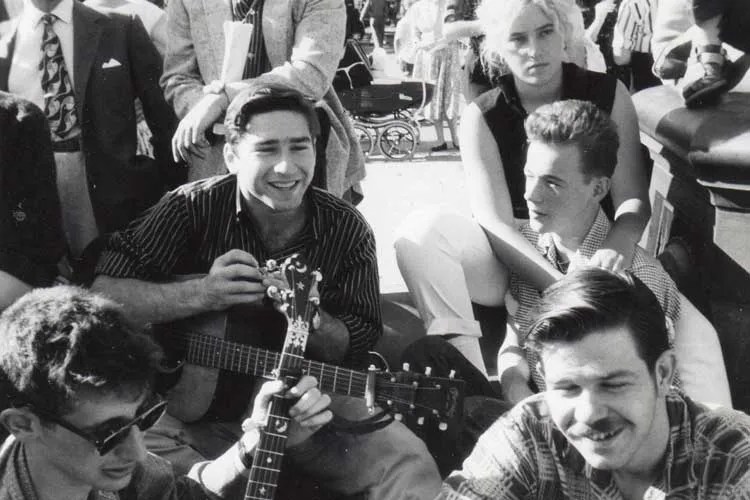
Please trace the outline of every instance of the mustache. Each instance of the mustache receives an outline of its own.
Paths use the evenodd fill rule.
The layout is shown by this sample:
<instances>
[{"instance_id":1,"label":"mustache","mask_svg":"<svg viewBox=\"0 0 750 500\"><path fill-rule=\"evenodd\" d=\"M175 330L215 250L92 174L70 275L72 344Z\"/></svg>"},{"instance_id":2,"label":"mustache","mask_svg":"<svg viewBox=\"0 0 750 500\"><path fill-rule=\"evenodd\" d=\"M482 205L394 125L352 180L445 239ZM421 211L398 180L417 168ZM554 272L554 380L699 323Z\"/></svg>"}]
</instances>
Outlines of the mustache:
<instances>
[{"instance_id":1,"label":"mustache","mask_svg":"<svg viewBox=\"0 0 750 500\"><path fill-rule=\"evenodd\" d=\"M623 423L621 422L610 419L603 419L590 424L577 424L570 428L569 428L567 433L573 437L586 438L590 437L595 434L604 434L612 432L619 429Z\"/></svg>"}]
</instances>

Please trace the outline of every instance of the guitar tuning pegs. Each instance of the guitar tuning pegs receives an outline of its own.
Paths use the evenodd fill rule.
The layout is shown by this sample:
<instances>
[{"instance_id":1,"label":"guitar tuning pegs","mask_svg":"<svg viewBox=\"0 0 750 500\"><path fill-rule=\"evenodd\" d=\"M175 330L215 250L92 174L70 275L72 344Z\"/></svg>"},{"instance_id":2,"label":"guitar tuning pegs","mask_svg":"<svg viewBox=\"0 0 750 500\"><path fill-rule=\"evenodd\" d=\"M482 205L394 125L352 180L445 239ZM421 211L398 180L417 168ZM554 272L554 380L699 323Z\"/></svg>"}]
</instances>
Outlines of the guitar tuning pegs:
<instances>
[{"instance_id":1,"label":"guitar tuning pegs","mask_svg":"<svg viewBox=\"0 0 750 500\"><path fill-rule=\"evenodd\" d=\"M408 372L410 369L410 364L408 362L404 362L402 366L403 370L403 371Z\"/></svg>"},{"instance_id":2,"label":"guitar tuning pegs","mask_svg":"<svg viewBox=\"0 0 750 500\"><path fill-rule=\"evenodd\" d=\"M439 426L438 427L440 431L446 431L448 427L448 426L446 422L440 422Z\"/></svg>"},{"instance_id":3,"label":"guitar tuning pegs","mask_svg":"<svg viewBox=\"0 0 750 500\"><path fill-rule=\"evenodd\" d=\"M454 379L456 374L456 371L454 370L450 370L448 378L450 379Z\"/></svg>"},{"instance_id":4,"label":"guitar tuning pegs","mask_svg":"<svg viewBox=\"0 0 750 500\"><path fill-rule=\"evenodd\" d=\"M424 417L419 417L417 420L417 425L421 426L424 425Z\"/></svg>"},{"instance_id":5,"label":"guitar tuning pegs","mask_svg":"<svg viewBox=\"0 0 750 500\"><path fill-rule=\"evenodd\" d=\"M395 413L397 414L394 414L394 419L398 421L402 421L403 419L403 415L399 413Z\"/></svg>"},{"instance_id":6,"label":"guitar tuning pegs","mask_svg":"<svg viewBox=\"0 0 750 500\"><path fill-rule=\"evenodd\" d=\"M427 366L425 369L425 375L429 377L431 375L432 369L431 367Z\"/></svg>"}]
</instances>

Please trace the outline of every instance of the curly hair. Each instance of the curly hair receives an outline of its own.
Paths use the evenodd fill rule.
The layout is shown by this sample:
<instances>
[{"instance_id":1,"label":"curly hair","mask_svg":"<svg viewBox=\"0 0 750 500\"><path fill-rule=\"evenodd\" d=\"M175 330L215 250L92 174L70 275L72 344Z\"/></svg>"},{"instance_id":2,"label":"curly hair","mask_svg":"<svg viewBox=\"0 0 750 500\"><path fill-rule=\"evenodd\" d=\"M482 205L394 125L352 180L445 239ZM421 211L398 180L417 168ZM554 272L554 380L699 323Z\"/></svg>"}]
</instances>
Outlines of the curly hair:
<instances>
[{"instance_id":1,"label":"curly hair","mask_svg":"<svg viewBox=\"0 0 750 500\"><path fill-rule=\"evenodd\" d=\"M162 350L142 329L127 320L120 306L109 300L80 288L61 286L33 291L18 300L0 315L0 383L5 386L0 389L7 399L2 406L30 406L48 414L63 415L71 411L75 398L82 393L100 395L114 394L124 398L136 398L153 388L155 377L162 359Z\"/></svg>"},{"instance_id":2,"label":"curly hair","mask_svg":"<svg viewBox=\"0 0 750 500\"><path fill-rule=\"evenodd\" d=\"M581 170L588 181L593 176L612 177L617 163L617 153L619 146L619 138L616 125L610 117L591 102L571 99L559 101L539 107L525 120L525 128L528 141L549 144L572 144L577 146L582 161Z\"/></svg>"},{"instance_id":3,"label":"curly hair","mask_svg":"<svg viewBox=\"0 0 750 500\"><path fill-rule=\"evenodd\" d=\"M585 68L585 33L582 12L573 0L483 0L475 12L484 36L481 51L481 60L486 72L489 76L492 84L497 85L497 79L510 71L505 64L501 55L504 47L508 40L509 31L513 22L527 5L536 5L549 18L557 32L562 36L567 60Z\"/></svg>"}]
</instances>

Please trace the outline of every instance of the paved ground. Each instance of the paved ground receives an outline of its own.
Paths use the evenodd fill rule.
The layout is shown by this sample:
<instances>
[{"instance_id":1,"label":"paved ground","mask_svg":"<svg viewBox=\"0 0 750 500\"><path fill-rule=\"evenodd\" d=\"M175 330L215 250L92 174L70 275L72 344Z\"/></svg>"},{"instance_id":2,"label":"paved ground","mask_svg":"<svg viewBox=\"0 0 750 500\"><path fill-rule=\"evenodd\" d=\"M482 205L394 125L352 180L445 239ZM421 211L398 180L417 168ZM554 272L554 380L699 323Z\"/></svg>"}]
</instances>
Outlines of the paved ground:
<instances>
[{"instance_id":1,"label":"paved ground","mask_svg":"<svg viewBox=\"0 0 750 500\"><path fill-rule=\"evenodd\" d=\"M393 250L394 232L405 216L421 206L443 204L462 213L469 213L468 205L459 152L454 149L434 154L429 149L436 144L435 127L428 125L421 128L421 142L413 158L405 161L390 160L378 152L367 159L367 176L363 184L365 197L359 208L371 224L376 235L381 279L381 290L385 293L404 292L406 289L398 271ZM375 71L376 81L396 81L402 79L389 43L385 71ZM369 54L373 49L366 38L363 45ZM389 26L387 35L392 34ZM450 137L446 128L446 138ZM385 40L391 41L388 35Z\"/></svg>"},{"instance_id":2,"label":"paved ground","mask_svg":"<svg viewBox=\"0 0 750 500\"><path fill-rule=\"evenodd\" d=\"M384 335L376 348L395 368L402 349L407 345L424 334L424 327L415 310L397 266L393 246L396 230L404 217L418 208L431 205L440 205L466 215L470 213L459 150L453 149L437 153L430 152L430 148L437 144L434 126L428 125L421 128L421 141L412 159L403 161L390 160L378 152L367 159L367 176L363 183L365 198L358 207L373 228L377 239L379 268L383 301ZM504 331L504 312L496 308L479 308L475 311L480 321L484 335L482 348L490 375L494 374L494 359L501 339L497 333ZM376 73L376 81L391 81L401 79L393 55L389 52L386 71ZM450 139L449 131L445 130L446 139ZM367 47L365 51L370 52L372 47Z\"/></svg>"}]
</instances>

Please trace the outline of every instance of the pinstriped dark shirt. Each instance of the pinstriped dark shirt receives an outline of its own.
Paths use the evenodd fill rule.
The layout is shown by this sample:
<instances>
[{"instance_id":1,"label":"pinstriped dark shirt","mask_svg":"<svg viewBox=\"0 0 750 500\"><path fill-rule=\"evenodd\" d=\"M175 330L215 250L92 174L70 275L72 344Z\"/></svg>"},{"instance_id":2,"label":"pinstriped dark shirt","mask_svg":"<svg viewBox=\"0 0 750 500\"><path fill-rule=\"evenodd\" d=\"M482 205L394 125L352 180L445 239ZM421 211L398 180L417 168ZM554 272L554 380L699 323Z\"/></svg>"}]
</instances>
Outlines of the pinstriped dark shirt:
<instances>
[{"instance_id":1,"label":"pinstriped dark shirt","mask_svg":"<svg viewBox=\"0 0 750 500\"><path fill-rule=\"evenodd\" d=\"M299 252L306 256L311 266L320 270L324 278L319 287L322 309L342 321L350 332L350 346L347 361L359 360L373 347L382 332L379 292L379 282L374 234L362 215L352 206L324 191L311 187L306 196L310 217L300 236L287 247L277 252L268 251L243 206L235 175L225 175L190 183L168 193L154 206L133 222L128 228L110 236L95 272L117 278L133 278L148 281L164 281L177 274L207 273L216 258L233 249L241 249L251 254L261 263L271 258L281 261L289 255Z\"/></svg>"}]
</instances>

